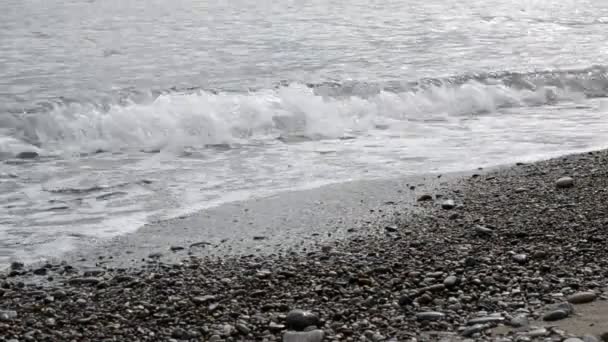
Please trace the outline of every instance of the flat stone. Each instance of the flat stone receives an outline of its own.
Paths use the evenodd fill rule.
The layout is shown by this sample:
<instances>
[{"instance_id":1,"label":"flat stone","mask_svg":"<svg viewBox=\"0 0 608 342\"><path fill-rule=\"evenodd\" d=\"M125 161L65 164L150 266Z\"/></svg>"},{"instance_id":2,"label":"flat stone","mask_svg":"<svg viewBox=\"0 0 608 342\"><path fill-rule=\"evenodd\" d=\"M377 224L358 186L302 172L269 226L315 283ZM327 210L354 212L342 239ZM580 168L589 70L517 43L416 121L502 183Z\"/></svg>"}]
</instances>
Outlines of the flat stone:
<instances>
[{"instance_id":1,"label":"flat stone","mask_svg":"<svg viewBox=\"0 0 608 342\"><path fill-rule=\"evenodd\" d=\"M181 246L170 246L170 251L175 252L182 250L186 249L185 248Z\"/></svg>"},{"instance_id":2,"label":"flat stone","mask_svg":"<svg viewBox=\"0 0 608 342\"><path fill-rule=\"evenodd\" d=\"M83 275L85 277L96 277L105 274L105 270L100 268L91 268L84 270Z\"/></svg>"},{"instance_id":3,"label":"flat stone","mask_svg":"<svg viewBox=\"0 0 608 342\"><path fill-rule=\"evenodd\" d=\"M480 225L476 225L474 228L475 233L478 235L489 235L493 234L494 231L491 229Z\"/></svg>"},{"instance_id":4,"label":"flat stone","mask_svg":"<svg viewBox=\"0 0 608 342\"><path fill-rule=\"evenodd\" d=\"M588 303L593 301L597 298L597 294L596 293L591 291L586 291L588 292L578 292L572 295L567 298L568 302L572 303L573 304L579 304Z\"/></svg>"},{"instance_id":5,"label":"flat stone","mask_svg":"<svg viewBox=\"0 0 608 342\"><path fill-rule=\"evenodd\" d=\"M416 314L416 319L419 321L437 321L443 319L445 316L445 314L440 312L433 311L429 311L427 312L421 312Z\"/></svg>"},{"instance_id":6,"label":"flat stone","mask_svg":"<svg viewBox=\"0 0 608 342\"><path fill-rule=\"evenodd\" d=\"M572 337L574 338L568 338L562 341L565 342L586 342L581 339L577 338Z\"/></svg>"},{"instance_id":7,"label":"flat stone","mask_svg":"<svg viewBox=\"0 0 608 342\"><path fill-rule=\"evenodd\" d=\"M313 312L302 310L296 309L291 311L287 314L286 319L287 327L297 331L301 331L305 329L310 326L319 326L319 319Z\"/></svg>"},{"instance_id":8,"label":"flat stone","mask_svg":"<svg viewBox=\"0 0 608 342\"><path fill-rule=\"evenodd\" d=\"M466 325L485 324L496 324L504 321L504 318L500 316L484 316L486 317L481 317L470 319L472 320L467 321Z\"/></svg>"},{"instance_id":9,"label":"flat stone","mask_svg":"<svg viewBox=\"0 0 608 342\"><path fill-rule=\"evenodd\" d=\"M557 188L563 189L564 188L570 188L574 186L574 182L573 178L569 177L562 177L557 180L555 184Z\"/></svg>"},{"instance_id":10,"label":"flat stone","mask_svg":"<svg viewBox=\"0 0 608 342\"><path fill-rule=\"evenodd\" d=\"M544 314L543 316L543 320L546 321L555 321L563 319L568 317L570 313L564 310L559 309L557 310L550 311Z\"/></svg>"},{"instance_id":11,"label":"flat stone","mask_svg":"<svg viewBox=\"0 0 608 342\"><path fill-rule=\"evenodd\" d=\"M528 189L524 187L519 187L521 188L517 188L513 191L516 193L522 193L527 191Z\"/></svg>"},{"instance_id":12,"label":"flat stone","mask_svg":"<svg viewBox=\"0 0 608 342\"><path fill-rule=\"evenodd\" d=\"M527 316L525 315L519 315L514 317L509 321L509 325L513 327L519 328L520 327L525 327L529 326L529 320Z\"/></svg>"},{"instance_id":13,"label":"flat stone","mask_svg":"<svg viewBox=\"0 0 608 342\"><path fill-rule=\"evenodd\" d=\"M246 335L250 333L251 331L251 329L246 325L242 323L237 323L235 327L236 327L237 331L239 331L241 334Z\"/></svg>"},{"instance_id":14,"label":"flat stone","mask_svg":"<svg viewBox=\"0 0 608 342\"><path fill-rule=\"evenodd\" d=\"M446 288L450 288L455 286L457 285L459 280L458 277L454 276L448 276L448 277L444 279L443 284Z\"/></svg>"},{"instance_id":15,"label":"flat stone","mask_svg":"<svg viewBox=\"0 0 608 342\"><path fill-rule=\"evenodd\" d=\"M283 342L321 342L323 339L325 334L322 330L316 329L318 330L313 330L305 332L296 332L290 331L286 332L283 336Z\"/></svg>"},{"instance_id":16,"label":"flat stone","mask_svg":"<svg viewBox=\"0 0 608 342\"><path fill-rule=\"evenodd\" d=\"M540 329L533 330L528 332L527 335L532 338L545 336L548 334L548 330L544 328L538 328Z\"/></svg>"},{"instance_id":17,"label":"flat stone","mask_svg":"<svg viewBox=\"0 0 608 342\"><path fill-rule=\"evenodd\" d=\"M441 204L442 209L449 210L455 208L455 202L453 200L449 199L445 201Z\"/></svg>"}]
</instances>

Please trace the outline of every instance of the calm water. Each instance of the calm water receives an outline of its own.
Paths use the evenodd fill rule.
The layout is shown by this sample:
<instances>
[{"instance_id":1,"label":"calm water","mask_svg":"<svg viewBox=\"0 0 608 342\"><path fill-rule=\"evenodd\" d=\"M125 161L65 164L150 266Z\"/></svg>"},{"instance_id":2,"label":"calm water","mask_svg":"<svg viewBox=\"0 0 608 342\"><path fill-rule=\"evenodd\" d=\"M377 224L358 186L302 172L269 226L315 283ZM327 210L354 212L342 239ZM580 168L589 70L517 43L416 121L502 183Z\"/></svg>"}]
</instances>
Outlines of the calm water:
<instances>
[{"instance_id":1,"label":"calm water","mask_svg":"<svg viewBox=\"0 0 608 342\"><path fill-rule=\"evenodd\" d=\"M223 202L347 180L390 177L426 172L445 172L521 160L530 160L608 146L608 2L596 0L426 1L271 1L118 0L3 0L0 7L0 265L14 258L32 260L58 254L80 244L131 231L147 222L185 214ZM21 160L14 157L25 150L40 153L38 160Z\"/></svg>"}]
</instances>

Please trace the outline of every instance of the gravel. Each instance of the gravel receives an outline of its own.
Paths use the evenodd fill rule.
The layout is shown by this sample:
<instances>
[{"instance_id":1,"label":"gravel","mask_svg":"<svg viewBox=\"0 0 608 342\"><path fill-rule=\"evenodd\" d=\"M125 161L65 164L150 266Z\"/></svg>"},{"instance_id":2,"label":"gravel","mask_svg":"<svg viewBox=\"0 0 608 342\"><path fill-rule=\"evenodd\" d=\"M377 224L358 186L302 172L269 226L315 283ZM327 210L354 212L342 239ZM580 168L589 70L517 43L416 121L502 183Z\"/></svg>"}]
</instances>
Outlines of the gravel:
<instances>
[{"instance_id":1,"label":"gravel","mask_svg":"<svg viewBox=\"0 0 608 342\"><path fill-rule=\"evenodd\" d=\"M26 341L158 341L181 340L206 341L405 341L415 338L426 341L453 340L491 341L490 332L497 325L509 324L523 326L522 331L504 331L501 338L506 341L543 339L549 335L559 341L575 336L550 328L535 332L528 329L528 319L562 319L573 314L572 307L565 300L578 304L605 298L607 285L608 252L606 248L608 219L608 152L599 151L506 168L445 184L438 192L460 204L451 210L444 210L427 199L416 204L419 209L396 216L392 225L369 225L367 234L326 241L328 248L296 250L270 255L237 255L220 258L185 254L181 262L165 263L161 253L152 254L147 265L130 269L104 267L101 263L93 274L66 264L49 265L46 276L35 276L32 269L16 263L0 279L0 339ZM570 186L557 185L565 173L573 179ZM512 191L519 188L532 189L522 192ZM387 234L386 226L396 228Z\"/></svg>"}]
</instances>

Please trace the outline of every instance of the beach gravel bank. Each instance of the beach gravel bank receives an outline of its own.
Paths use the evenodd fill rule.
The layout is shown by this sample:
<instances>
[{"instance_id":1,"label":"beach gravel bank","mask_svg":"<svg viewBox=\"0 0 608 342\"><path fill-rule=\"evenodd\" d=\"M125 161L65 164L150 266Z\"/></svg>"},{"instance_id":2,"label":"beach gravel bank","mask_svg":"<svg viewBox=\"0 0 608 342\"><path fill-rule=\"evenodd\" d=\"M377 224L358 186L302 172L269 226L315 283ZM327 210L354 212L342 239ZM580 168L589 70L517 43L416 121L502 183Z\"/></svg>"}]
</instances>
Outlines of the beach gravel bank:
<instances>
[{"instance_id":1,"label":"beach gravel bank","mask_svg":"<svg viewBox=\"0 0 608 342\"><path fill-rule=\"evenodd\" d=\"M0 339L26 341L278 341L307 337L329 341L371 341L498 340L507 341L545 339L560 341L588 333L599 338L608 328L601 319L591 326L570 325L568 331L560 329L559 322L576 320L582 305L597 305L596 315L604 315L608 274L608 152L598 151L505 168L486 174L463 178L435 191L434 198L449 198L455 205L446 211L439 200L418 201L417 210L396 220L393 229L387 230L385 225L371 226L366 234L330 240L321 248L290 252L232 257L190 256L178 262L164 263L159 257L136 269L106 268L92 274L64 263L45 265L45 276L37 276L22 266L8 271L0 280ZM558 311L554 325L536 326L546 315ZM556 186L556 181L568 176L573 180L569 186ZM28 283L27 278L51 277L53 281Z\"/></svg>"}]
</instances>

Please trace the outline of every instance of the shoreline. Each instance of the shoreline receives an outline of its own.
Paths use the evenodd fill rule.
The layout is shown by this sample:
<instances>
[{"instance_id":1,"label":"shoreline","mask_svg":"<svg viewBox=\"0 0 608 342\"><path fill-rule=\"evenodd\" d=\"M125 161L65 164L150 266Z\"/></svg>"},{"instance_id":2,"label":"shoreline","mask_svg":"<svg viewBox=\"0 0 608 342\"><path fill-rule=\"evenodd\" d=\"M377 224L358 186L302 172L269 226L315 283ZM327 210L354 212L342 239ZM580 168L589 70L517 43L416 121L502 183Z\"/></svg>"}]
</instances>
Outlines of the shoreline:
<instances>
[{"instance_id":1,"label":"shoreline","mask_svg":"<svg viewBox=\"0 0 608 342\"><path fill-rule=\"evenodd\" d=\"M361 224L355 231L332 232L331 239L320 238L328 230L315 230L315 218L328 218L313 199L275 197L258 201L255 209L281 212L268 205L273 201L281 208L291 208L294 203L305 201L310 214L293 213L272 222L278 228L286 217L301 224L302 237L278 236L273 229L261 240L247 235L245 246L252 241L263 241L269 247L246 249L234 256L219 253L188 253L186 249L166 253L175 236L165 239L154 227L148 232L165 251L162 255L143 255L144 250L105 264L96 254L96 265L52 263L32 270L18 268L0 277L2 297L0 335L20 340L105 340L278 341L288 335L306 335L311 342L320 333L329 341L449 340L492 340L515 341L519 338L564 340L570 336L594 335L597 341L608 329L608 253L604 247L608 240L608 210L604 205L608 200L608 150L602 150L489 170L436 180L435 185L406 192L407 184L369 182L333 203L335 215L343 217L342 226ZM317 331L288 333L289 328L302 329L287 317L292 309L312 310L318 319L309 321ZM165 223L177 227L198 224L209 218L202 213L197 216ZM556 188L556 180L565 176L573 177L572 187ZM593 303L586 306L564 304L575 295ZM550 314L562 317L542 329L543 318ZM122 242L104 250L106 254L125 249ZM384 211L361 217L363 211L375 206ZM293 245L274 250L276 242L292 240ZM348 211L360 199L367 199L366 206ZM424 192L433 196L428 201L416 201ZM333 195L335 188L326 188L318 194ZM245 208L234 204L239 213ZM371 194L384 194L375 199ZM225 223L232 217L227 212ZM39 280L52 276L52 281Z\"/></svg>"}]
</instances>

